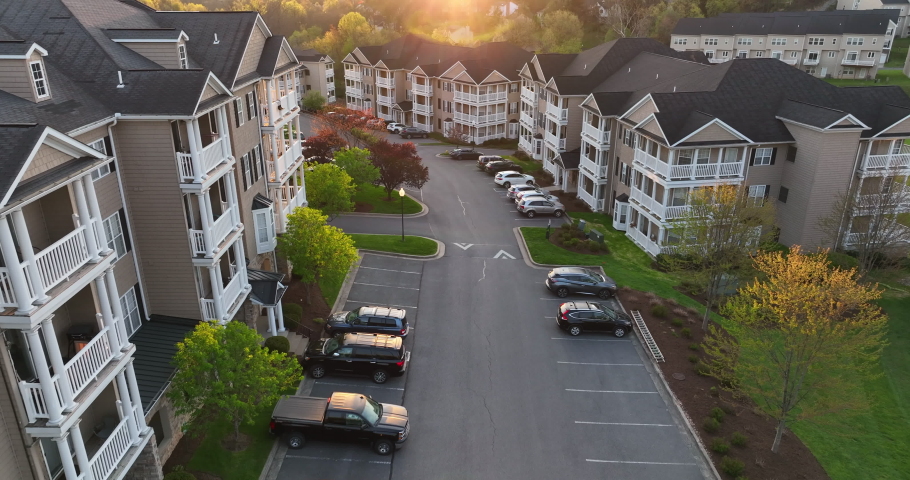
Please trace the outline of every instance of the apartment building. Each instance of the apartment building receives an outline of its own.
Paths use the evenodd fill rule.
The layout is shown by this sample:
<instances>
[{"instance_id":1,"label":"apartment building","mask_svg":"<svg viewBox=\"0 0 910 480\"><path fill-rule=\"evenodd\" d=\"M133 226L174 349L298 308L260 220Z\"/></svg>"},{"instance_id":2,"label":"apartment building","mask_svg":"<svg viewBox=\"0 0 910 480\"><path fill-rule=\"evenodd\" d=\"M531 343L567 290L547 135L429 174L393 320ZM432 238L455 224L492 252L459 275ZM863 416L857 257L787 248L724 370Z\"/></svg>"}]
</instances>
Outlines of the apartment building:
<instances>
[{"instance_id":1,"label":"apartment building","mask_svg":"<svg viewBox=\"0 0 910 480\"><path fill-rule=\"evenodd\" d=\"M724 14L709 18L681 18L671 34L671 48L682 51L701 51L714 63L721 63L736 58L774 58L820 78L836 78L853 79L874 78L881 67L887 62L898 26L898 10L868 10L842 11L826 11Z\"/></svg>"},{"instance_id":2,"label":"apartment building","mask_svg":"<svg viewBox=\"0 0 910 480\"><path fill-rule=\"evenodd\" d=\"M274 36L256 12L157 12L133 0L32 0L0 11L0 168L0 379L0 468L5 478L87 480L162 478L161 468L182 435L181 422L164 396L174 369L169 365L177 344L201 320L266 322L273 335L283 326L278 305L283 288L274 253L275 237L291 208L305 204L296 86L300 66L284 37Z\"/></svg>"},{"instance_id":3,"label":"apartment building","mask_svg":"<svg viewBox=\"0 0 910 480\"><path fill-rule=\"evenodd\" d=\"M439 44L414 35L407 35L380 46L363 46L356 49L343 60L347 108L373 112L379 118L445 134L457 132L477 144L493 139L518 137L519 99L519 69L533 56L528 51L503 42L491 43L472 48Z\"/></svg>"},{"instance_id":4,"label":"apartment building","mask_svg":"<svg viewBox=\"0 0 910 480\"><path fill-rule=\"evenodd\" d=\"M906 38L910 33L910 25L907 21L908 10L910 12L910 0L838 0L836 9L841 11L856 10L865 10L888 9L895 10L898 12L896 36L900 38Z\"/></svg>"},{"instance_id":5,"label":"apartment building","mask_svg":"<svg viewBox=\"0 0 910 480\"><path fill-rule=\"evenodd\" d=\"M723 184L745 185L754 202L775 202L781 243L811 246L830 246L817 221L830 213L839 194L856 191L858 203L892 187L910 173L910 154L903 141L910 137L910 98L898 87L839 88L771 59L737 59L717 65L660 53L645 39L621 39L572 56L537 55L523 70L521 148L529 154L542 159L562 190L573 191L593 210L613 215L613 225L653 256L681 240L672 223L687 211L687 197L692 190ZM858 215L843 236L847 246L869 227L868 218ZM581 100L564 101L562 85L594 85ZM603 76L596 82L581 77L592 68ZM543 129L534 120L546 122Z\"/></svg>"},{"instance_id":6,"label":"apartment building","mask_svg":"<svg viewBox=\"0 0 910 480\"><path fill-rule=\"evenodd\" d=\"M335 68L334 60L326 54L321 53L313 49L293 49L294 53L302 68L299 77L297 92L298 98L302 99L306 92L313 90L317 91L325 97L327 103L336 103L335 86Z\"/></svg>"}]
</instances>

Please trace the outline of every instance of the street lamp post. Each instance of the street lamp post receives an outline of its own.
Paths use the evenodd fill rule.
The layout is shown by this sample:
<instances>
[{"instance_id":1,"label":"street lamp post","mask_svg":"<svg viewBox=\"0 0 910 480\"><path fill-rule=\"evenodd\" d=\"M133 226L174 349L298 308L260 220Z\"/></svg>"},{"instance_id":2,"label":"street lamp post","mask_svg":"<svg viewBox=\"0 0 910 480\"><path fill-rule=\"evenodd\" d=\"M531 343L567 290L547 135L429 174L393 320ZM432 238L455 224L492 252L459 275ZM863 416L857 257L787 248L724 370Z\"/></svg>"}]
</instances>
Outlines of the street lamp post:
<instances>
[{"instance_id":1,"label":"street lamp post","mask_svg":"<svg viewBox=\"0 0 910 480\"><path fill-rule=\"evenodd\" d=\"M402 237L402 242L406 241L405 240L404 229L404 218L403 205L403 201L405 194L403 187L399 189L398 193L401 198L401 215Z\"/></svg>"}]
</instances>

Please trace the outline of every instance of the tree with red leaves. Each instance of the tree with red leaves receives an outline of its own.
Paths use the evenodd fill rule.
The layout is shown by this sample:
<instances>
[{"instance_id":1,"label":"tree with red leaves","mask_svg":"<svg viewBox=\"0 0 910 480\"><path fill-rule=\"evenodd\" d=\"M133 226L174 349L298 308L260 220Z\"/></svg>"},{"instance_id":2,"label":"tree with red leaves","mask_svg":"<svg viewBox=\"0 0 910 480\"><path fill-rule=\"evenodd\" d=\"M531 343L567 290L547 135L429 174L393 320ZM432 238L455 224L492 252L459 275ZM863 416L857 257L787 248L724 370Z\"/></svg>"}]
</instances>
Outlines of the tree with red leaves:
<instances>
[{"instance_id":1,"label":"tree with red leaves","mask_svg":"<svg viewBox=\"0 0 910 480\"><path fill-rule=\"evenodd\" d=\"M331 130L324 130L315 135L306 139L303 144L303 152L308 161L320 163L327 163L332 161L334 151L347 147L344 139Z\"/></svg>"},{"instance_id":2,"label":"tree with red leaves","mask_svg":"<svg viewBox=\"0 0 910 480\"><path fill-rule=\"evenodd\" d=\"M371 153L370 158L374 166L379 169L380 175L376 184L384 187L387 193L388 199L391 200L391 192L403 185L413 188L421 188L429 179L428 167L423 166L421 157L417 153L415 145L411 142L405 143L393 143L381 138L370 146Z\"/></svg>"},{"instance_id":3,"label":"tree with red leaves","mask_svg":"<svg viewBox=\"0 0 910 480\"><path fill-rule=\"evenodd\" d=\"M331 132L343 140L345 146L365 148L376 139L370 132L376 129L376 125L385 123L374 117L370 111L364 111L349 109L341 107L335 107L334 109L325 111L316 115L313 121L313 131L320 135Z\"/></svg>"}]
</instances>

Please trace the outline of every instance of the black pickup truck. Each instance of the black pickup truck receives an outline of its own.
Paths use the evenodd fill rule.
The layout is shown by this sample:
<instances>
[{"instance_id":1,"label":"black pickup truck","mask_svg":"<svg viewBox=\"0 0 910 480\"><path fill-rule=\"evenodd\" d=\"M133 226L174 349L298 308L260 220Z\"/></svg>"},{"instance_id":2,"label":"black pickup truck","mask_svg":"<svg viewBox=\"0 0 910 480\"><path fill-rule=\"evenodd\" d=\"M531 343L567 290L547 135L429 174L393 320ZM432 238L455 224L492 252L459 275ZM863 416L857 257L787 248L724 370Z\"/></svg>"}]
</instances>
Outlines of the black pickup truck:
<instances>
[{"instance_id":1,"label":"black pickup truck","mask_svg":"<svg viewBox=\"0 0 910 480\"><path fill-rule=\"evenodd\" d=\"M381 455L389 455L407 439L409 432L408 414L405 407L375 402L369 395L335 392L330 399L313 397L289 396L281 398L274 409L270 425L270 433L283 436L290 448L297 449L302 448L308 438L332 440L370 442L374 451Z\"/></svg>"}]
</instances>

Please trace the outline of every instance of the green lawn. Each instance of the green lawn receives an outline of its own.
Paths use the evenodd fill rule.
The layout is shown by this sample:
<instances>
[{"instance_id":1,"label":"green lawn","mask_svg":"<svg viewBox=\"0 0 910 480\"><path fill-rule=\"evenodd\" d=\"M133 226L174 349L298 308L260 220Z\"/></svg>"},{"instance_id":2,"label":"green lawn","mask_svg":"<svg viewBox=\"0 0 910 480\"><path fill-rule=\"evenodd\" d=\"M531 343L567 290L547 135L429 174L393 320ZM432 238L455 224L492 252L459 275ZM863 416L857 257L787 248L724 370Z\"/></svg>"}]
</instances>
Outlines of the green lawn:
<instances>
[{"instance_id":1,"label":"green lawn","mask_svg":"<svg viewBox=\"0 0 910 480\"><path fill-rule=\"evenodd\" d=\"M392 201L387 200L387 195L383 187L371 185L365 185L360 187L353 197L354 202L373 205L373 210L369 213L394 214L402 214L402 201L397 192L392 191ZM403 200L404 204L403 208L405 214L410 214L419 213L422 209L421 205L406 195Z\"/></svg>"},{"instance_id":2,"label":"green lawn","mask_svg":"<svg viewBox=\"0 0 910 480\"><path fill-rule=\"evenodd\" d=\"M405 236L404 242L400 235L350 234L354 241L357 248L415 255L432 255L436 254L438 250L438 246L436 242L428 238L412 236Z\"/></svg>"},{"instance_id":3,"label":"green lawn","mask_svg":"<svg viewBox=\"0 0 910 480\"><path fill-rule=\"evenodd\" d=\"M520 160L514 156L510 155L504 155L503 158L511 161L521 166L524 173L533 174L541 170L542 170L542 163L534 160Z\"/></svg>"},{"instance_id":4,"label":"green lawn","mask_svg":"<svg viewBox=\"0 0 910 480\"><path fill-rule=\"evenodd\" d=\"M844 87L856 86L887 85L892 85L899 86L905 90L905 92L910 92L910 79L899 70L879 70L875 79L853 80L855 79L823 79L834 85Z\"/></svg>"},{"instance_id":5,"label":"green lawn","mask_svg":"<svg viewBox=\"0 0 910 480\"><path fill-rule=\"evenodd\" d=\"M910 38L895 38L892 47L888 62L884 65L887 67L903 67L908 52L908 48L910 48Z\"/></svg>"},{"instance_id":6,"label":"green lawn","mask_svg":"<svg viewBox=\"0 0 910 480\"><path fill-rule=\"evenodd\" d=\"M334 305L346 276L346 271L345 274L340 276L340 278L328 277L322 277L318 282L319 287L326 302L329 307Z\"/></svg>"}]
</instances>

